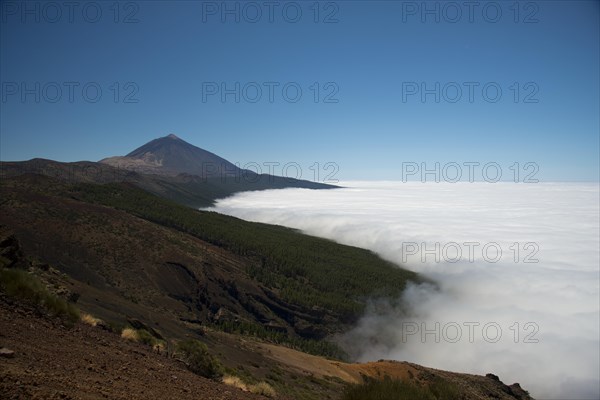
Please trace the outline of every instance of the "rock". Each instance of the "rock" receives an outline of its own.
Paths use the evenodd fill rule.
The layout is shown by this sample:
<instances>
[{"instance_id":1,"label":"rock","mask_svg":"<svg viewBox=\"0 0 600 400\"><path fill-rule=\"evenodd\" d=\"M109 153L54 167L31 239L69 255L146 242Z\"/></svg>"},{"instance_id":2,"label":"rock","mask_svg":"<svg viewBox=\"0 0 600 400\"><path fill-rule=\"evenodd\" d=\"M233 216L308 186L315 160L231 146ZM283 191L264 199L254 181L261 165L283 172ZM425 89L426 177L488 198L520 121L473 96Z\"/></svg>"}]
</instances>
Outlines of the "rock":
<instances>
[{"instance_id":1,"label":"rock","mask_svg":"<svg viewBox=\"0 0 600 400\"><path fill-rule=\"evenodd\" d=\"M530 395L529 397L529 392L525 390L521 387L519 383L515 383L509 386L514 396L519 399L531 399Z\"/></svg>"},{"instance_id":2,"label":"rock","mask_svg":"<svg viewBox=\"0 0 600 400\"><path fill-rule=\"evenodd\" d=\"M0 260L0 265L7 267L26 267L23 252L20 243L13 234L9 236L0 238L0 257L3 257Z\"/></svg>"},{"instance_id":3,"label":"rock","mask_svg":"<svg viewBox=\"0 0 600 400\"><path fill-rule=\"evenodd\" d=\"M497 381L501 381L500 380L498 376L491 373L487 373L489 374L486 374L486 377Z\"/></svg>"},{"instance_id":4,"label":"rock","mask_svg":"<svg viewBox=\"0 0 600 400\"><path fill-rule=\"evenodd\" d=\"M0 348L0 357L7 358L14 358L15 352L9 349L5 348Z\"/></svg>"}]
</instances>

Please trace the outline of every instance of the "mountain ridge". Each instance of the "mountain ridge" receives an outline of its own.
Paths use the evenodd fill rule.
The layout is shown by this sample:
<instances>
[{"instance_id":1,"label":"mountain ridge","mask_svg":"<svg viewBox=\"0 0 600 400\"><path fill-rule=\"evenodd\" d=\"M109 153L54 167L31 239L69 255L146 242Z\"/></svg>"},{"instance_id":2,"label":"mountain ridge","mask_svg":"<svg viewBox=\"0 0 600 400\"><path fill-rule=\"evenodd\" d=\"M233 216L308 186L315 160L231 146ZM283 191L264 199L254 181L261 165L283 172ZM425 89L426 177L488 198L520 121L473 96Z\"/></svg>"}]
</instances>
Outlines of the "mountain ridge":
<instances>
[{"instance_id":1,"label":"mountain ridge","mask_svg":"<svg viewBox=\"0 0 600 400\"><path fill-rule=\"evenodd\" d=\"M104 184L111 183L128 183L151 193L189 207L198 208L213 206L217 199L227 197L239 192L287 188L333 189L339 186L311 181L266 174L257 174L252 171L240 168L221 157L191 144L173 134L153 140L133 150L126 156L109 157L97 162L89 161L63 162L40 158L24 161L0 161L0 177L3 179L26 174L37 174L52 177L63 182Z\"/></svg>"}]
</instances>

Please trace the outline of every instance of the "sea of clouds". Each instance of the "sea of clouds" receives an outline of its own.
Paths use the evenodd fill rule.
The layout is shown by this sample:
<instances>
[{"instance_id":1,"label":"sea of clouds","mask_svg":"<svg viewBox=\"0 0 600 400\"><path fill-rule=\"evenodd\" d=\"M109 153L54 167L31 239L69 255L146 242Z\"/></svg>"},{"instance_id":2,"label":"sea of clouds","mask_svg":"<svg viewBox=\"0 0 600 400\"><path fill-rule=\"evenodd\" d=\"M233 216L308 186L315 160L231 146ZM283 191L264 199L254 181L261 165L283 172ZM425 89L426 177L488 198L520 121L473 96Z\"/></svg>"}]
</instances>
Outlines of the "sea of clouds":
<instances>
[{"instance_id":1,"label":"sea of clouds","mask_svg":"<svg viewBox=\"0 0 600 400\"><path fill-rule=\"evenodd\" d=\"M241 193L218 202L212 210L249 220L283 225L345 244L370 249L384 258L428 277L437 284L410 285L401 299L373 299L368 311L353 330L340 338L360 361L383 359L405 360L440 369L481 374L492 372L509 384L517 381L536 398L563 399L600 398L600 272L600 236L599 187L597 183L450 183L346 182L343 189L327 190L290 189Z\"/></svg>"}]
</instances>

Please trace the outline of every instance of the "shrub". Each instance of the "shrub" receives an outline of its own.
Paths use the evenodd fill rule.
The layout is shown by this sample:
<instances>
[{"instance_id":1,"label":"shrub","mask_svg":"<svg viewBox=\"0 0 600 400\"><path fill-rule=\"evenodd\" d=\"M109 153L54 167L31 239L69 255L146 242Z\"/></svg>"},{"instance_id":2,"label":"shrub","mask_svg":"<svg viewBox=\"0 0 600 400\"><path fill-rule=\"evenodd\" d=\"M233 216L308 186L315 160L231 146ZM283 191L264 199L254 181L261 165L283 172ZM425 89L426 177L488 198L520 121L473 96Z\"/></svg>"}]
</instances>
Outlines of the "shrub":
<instances>
[{"instance_id":1,"label":"shrub","mask_svg":"<svg viewBox=\"0 0 600 400\"><path fill-rule=\"evenodd\" d=\"M79 310L71 304L64 300L56 296L49 293L46 293L43 299L43 304L46 309L58 316L62 317L66 317L67 320L71 322L75 322L80 319L79 315Z\"/></svg>"},{"instance_id":2,"label":"shrub","mask_svg":"<svg viewBox=\"0 0 600 400\"><path fill-rule=\"evenodd\" d=\"M244 391L248 391L248 387L243 381L243 380L236 376L229 375L225 375L222 379L222 382L227 385L232 386Z\"/></svg>"},{"instance_id":3,"label":"shrub","mask_svg":"<svg viewBox=\"0 0 600 400\"><path fill-rule=\"evenodd\" d=\"M190 339L178 343L177 347L188 367L191 371L201 376L212 379L220 379L223 375L223 366L217 359L208 353L208 349L205 344L197 340Z\"/></svg>"},{"instance_id":4,"label":"shrub","mask_svg":"<svg viewBox=\"0 0 600 400\"><path fill-rule=\"evenodd\" d=\"M222 382L227 385L235 387L243 391L252 392L250 393L259 394L268 397L275 397L277 393L273 387L266 382L262 381L255 384L251 384L244 382L244 380L237 376L230 375L226 375L222 378Z\"/></svg>"},{"instance_id":5,"label":"shrub","mask_svg":"<svg viewBox=\"0 0 600 400\"><path fill-rule=\"evenodd\" d=\"M125 324L115 321L107 321L105 327L110 331L117 334L121 335L123 330L126 328Z\"/></svg>"},{"instance_id":6,"label":"shrub","mask_svg":"<svg viewBox=\"0 0 600 400\"><path fill-rule=\"evenodd\" d=\"M0 269L0 285L9 296L16 297L45 308L48 312L64 319L71 323L79 320L79 311L76 307L64 300L49 292L42 282L36 277L23 270L15 269Z\"/></svg>"},{"instance_id":7,"label":"shrub","mask_svg":"<svg viewBox=\"0 0 600 400\"><path fill-rule=\"evenodd\" d=\"M90 314L86 313L82 313L84 314L81 314L81 321L89 325L94 327L98 325L98 324L102 322L100 319L94 317Z\"/></svg>"},{"instance_id":8,"label":"shrub","mask_svg":"<svg viewBox=\"0 0 600 400\"><path fill-rule=\"evenodd\" d=\"M352 385L345 390L342 400L459 400L464 398L456 386L449 382L439 379L435 380L428 386L422 387L412 383L403 382L399 380L392 380L386 377L383 381L372 380L366 383L359 385Z\"/></svg>"},{"instance_id":9,"label":"shrub","mask_svg":"<svg viewBox=\"0 0 600 400\"><path fill-rule=\"evenodd\" d=\"M161 354L165 350L166 344L164 340L161 340L153 336L151 333L144 329L134 329L130 327L121 329L121 336L123 339L130 340L133 342L137 342L153 348L151 349Z\"/></svg>"},{"instance_id":10,"label":"shrub","mask_svg":"<svg viewBox=\"0 0 600 400\"><path fill-rule=\"evenodd\" d=\"M137 330L137 340L141 343L151 346L153 346L157 343L157 339L153 336L147 331L143 329L139 329L141 330Z\"/></svg>"},{"instance_id":11,"label":"shrub","mask_svg":"<svg viewBox=\"0 0 600 400\"><path fill-rule=\"evenodd\" d=\"M436 399L443 400L448 400L461 399L465 398L461 391L457 385L451 382L438 378L429 385L429 389Z\"/></svg>"},{"instance_id":12,"label":"shrub","mask_svg":"<svg viewBox=\"0 0 600 400\"><path fill-rule=\"evenodd\" d=\"M9 296L16 297L34 302L36 304L40 304L43 300L44 294L47 290L41 282L40 280L22 270L12 269L4 269L0 271L0 281L4 289Z\"/></svg>"},{"instance_id":13,"label":"shrub","mask_svg":"<svg viewBox=\"0 0 600 400\"><path fill-rule=\"evenodd\" d=\"M249 389L250 392L255 394L259 394L268 397L274 397L276 396L276 392L272 386L265 382L260 382L258 383L250 386Z\"/></svg>"},{"instance_id":14,"label":"shrub","mask_svg":"<svg viewBox=\"0 0 600 400\"><path fill-rule=\"evenodd\" d=\"M137 330L133 328L129 327L125 327L120 330L120 334L122 338L133 341L141 343L152 347L156 351L160 353L165 349L165 342L158 339L146 330L142 329Z\"/></svg>"},{"instance_id":15,"label":"shrub","mask_svg":"<svg viewBox=\"0 0 600 400\"><path fill-rule=\"evenodd\" d=\"M121 333L121 337L127 340L136 341L138 340L138 334L136 330L132 328L126 327L128 328L124 328Z\"/></svg>"}]
</instances>

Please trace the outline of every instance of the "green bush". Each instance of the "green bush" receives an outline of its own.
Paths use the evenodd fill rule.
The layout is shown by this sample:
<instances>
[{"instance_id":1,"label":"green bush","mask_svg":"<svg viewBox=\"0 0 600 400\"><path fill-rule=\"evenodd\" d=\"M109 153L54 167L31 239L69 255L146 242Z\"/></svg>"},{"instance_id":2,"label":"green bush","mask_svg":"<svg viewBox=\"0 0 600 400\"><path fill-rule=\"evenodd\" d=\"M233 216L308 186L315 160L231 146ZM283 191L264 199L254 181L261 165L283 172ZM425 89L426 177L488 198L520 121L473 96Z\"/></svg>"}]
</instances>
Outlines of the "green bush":
<instances>
[{"instance_id":1,"label":"green bush","mask_svg":"<svg viewBox=\"0 0 600 400\"><path fill-rule=\"evenodd\" d=\"M459 400L464 398L455 384L439 379L435 380L427 386L422 387L414 384L386 378L382 381L372 380L364 384L349 386L344 393L342 400Z\"/></svg>"},{"instance_id":2,"label":"green bush","mask_svg":"<svg viewBox=\"0 0 600 400\"><path fill-rule=\"evenodd\" d=\"M106 327L109 331L120 335L122 332L126 327L125 323L114 321L106 321Z\"/></svg>"},{"instance_id":3,"label":"green bush","mask_svg":"<svg viewBox=\"0 0 600 400\"><path fill-rule=\"evenodd\" d=\"M256 384L249 386L249 391L252 393L261 395L267 397L275 397L277 394L273 387L267 383L265 382L260 382Z\"/></svg>"},{"instance_id":4,"label":"green bush","mask_svg":"<svg viewBox=\"0 0 600 400\"><path fill-rule=\"evenodd\" d=\"M446 400L463 399L467 397L462 393L458 386L454 384L443 379L439 378L429 385L429 389L436 399L442 400Z\"/></svg>"},{"instance_id":5,"label":"green bush","mask_svg":"<svg viewBox=\"0 0 600 400\"><path fill-rule=\"evenodd\" d=\"M143 329L139 329L138 331L137 329L138 341L141 343L151 346L153 346L157 344L157 339L147 331Z\"/></svg>"},{"instance_id":6,"label":"green bush","mask_svg":"<svg viewBox=\"0 0 600 400\"><path fill-rule=\"evenodd\" d=\"M197 340L191 339L178 343L177 348L183 357L189 368L194 373L207 378L214 379L220 379L223 375L224 367L216 358L209 354L208 350L205 344Z\"/></svg>"},{"instance_id":7,"label":"green bush","mask_svg":"<svg viewBox=\"0 0 600 400\"><path fill-rule=\"evenodd\" d=\"M65 319L70 322L73 323L79 320L79 311L76 307L64 300L49 292L39 279L23 270L15 269L0 269L0 286L3 288L7 295L21 299L43 307L50 313Z\"/></svg>"},{"instance_id":8,"label":"green bush","mask_svg":"<svg viewBox=\"0 0 600 400\"><path fill-rule=\"evenodd\" d=\"M36 304L38 304L42 302L46 289L42 283L32 275L22 270L12 269L4 269L0 271L0 281L1 285L7 294L10 296L28 300Z\"/></svg>"}]
</instances>

